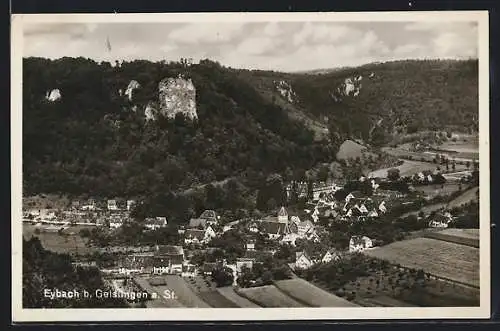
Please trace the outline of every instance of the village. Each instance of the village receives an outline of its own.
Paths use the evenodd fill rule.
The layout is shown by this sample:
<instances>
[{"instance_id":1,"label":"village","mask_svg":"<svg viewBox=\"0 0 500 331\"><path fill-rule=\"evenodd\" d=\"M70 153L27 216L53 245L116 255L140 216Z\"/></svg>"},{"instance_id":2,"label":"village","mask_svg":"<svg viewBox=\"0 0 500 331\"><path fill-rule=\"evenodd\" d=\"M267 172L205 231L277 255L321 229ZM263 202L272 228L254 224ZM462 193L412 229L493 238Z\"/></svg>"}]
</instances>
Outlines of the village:
<instances>
[{"instance_id":1,"label":"village","mask_svg":"<svg viewBox=\"0 0 500 331\"><path fill-rule=\"evenodd\" d=\"M444 183L442 176L436 173L419 173L409 178L380 179L363 176L356 181L342 185L331 181L314 183L292 182L284 184L287 201L300 200L302 204L288 204L262 217L233 220L223 219L215 210L205 210L196 218L192 218L181 224L170 224L167 217L147 217L142 220L134 219L131 214L138 201L122 199L73 201L68 209L24 209L23 214L24 224L33 228L33 234L66 237L81 236L85 231L86 245L91 247L93 253L73 253L75 266L97 267L113 289L122 292L131 287L156 294L154 288L166 288L165 279L175 280L173 285L181 281L195 292L227 286L238 288L268 285L272 282L296 277L302 271L354 254L361 253L403 238L398 236L393 240L380 240L372 230L385 222L393 223L405 210L419 210L417 202L431 204L435 198L418 190L417 183L428 185L433 182ZM172 242L157 244L146 244L139 242L133 245L96 244L92 242L92 233L106 233L109 239L118 234L128 226L138 226L141 232L155 234L167 229L172 236ZM442 207L438 212L427 214L419 212L414 220L419 224L414 230L448 228L461 215L455 215ZM460 185L467 186L467 179L461 179ZM346 233L334 233L347 228ZM341 235L345 240L334 241Z\"/></svg>"}]
</instances>

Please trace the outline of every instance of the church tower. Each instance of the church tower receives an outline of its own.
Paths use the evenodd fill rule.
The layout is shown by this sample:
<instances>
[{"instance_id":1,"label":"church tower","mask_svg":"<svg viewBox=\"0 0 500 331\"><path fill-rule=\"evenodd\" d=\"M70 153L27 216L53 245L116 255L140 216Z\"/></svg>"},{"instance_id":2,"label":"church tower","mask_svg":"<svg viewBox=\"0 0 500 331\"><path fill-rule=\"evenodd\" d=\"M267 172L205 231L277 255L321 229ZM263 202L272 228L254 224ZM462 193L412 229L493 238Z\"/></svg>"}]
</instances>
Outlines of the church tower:
<instances>
[{"instance_id":1,"label":"church tower","mask_svg":"<svg viewBox=\"0 0 500 331\"><path fill-rule=\"evenodd\" d=\"M285 226L283 230L285 235L286 234L291 233L290 226L289 228L289 223L288 214L285 208L285 207L282 206L278 213L278 222L281 223L285 224Z\"/></svg>"}]
</instances>

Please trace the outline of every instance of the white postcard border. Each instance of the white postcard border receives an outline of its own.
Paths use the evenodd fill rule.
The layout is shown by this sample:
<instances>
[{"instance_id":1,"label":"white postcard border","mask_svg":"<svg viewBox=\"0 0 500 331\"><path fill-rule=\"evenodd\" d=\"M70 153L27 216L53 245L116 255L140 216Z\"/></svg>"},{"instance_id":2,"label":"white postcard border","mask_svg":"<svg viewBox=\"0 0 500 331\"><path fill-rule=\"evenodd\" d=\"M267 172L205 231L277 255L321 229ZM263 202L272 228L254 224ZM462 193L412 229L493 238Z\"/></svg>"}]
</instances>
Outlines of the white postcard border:
<instances>
[{"instance_id":1,"label":"white postcard border","mask_svg":"<svg viewBox=\"0 0 500 331\"><path fill-rule=\"evenodd\" d=\"M101 321L224 321L265 320L339 320L362 319L461 319L490 318L490 216L489 203L490 199L489 128L489 28L488 11L452 11L436 12L375 12L353 13L234 13L130 14L45 14L11 15L11 153L12 203L11 207L12 271L12 318L14 322ZM22 309L22 222L22 163L22 79L23 23L122 23L187 22L194 20L199 22L286 21L342 21L357 22L366 21L375 22L402 21L435 22L478 21L479 93L480 204L480 307L433 308L291 308L173 308L121 309Z\"/></svg>"}]
</instances>

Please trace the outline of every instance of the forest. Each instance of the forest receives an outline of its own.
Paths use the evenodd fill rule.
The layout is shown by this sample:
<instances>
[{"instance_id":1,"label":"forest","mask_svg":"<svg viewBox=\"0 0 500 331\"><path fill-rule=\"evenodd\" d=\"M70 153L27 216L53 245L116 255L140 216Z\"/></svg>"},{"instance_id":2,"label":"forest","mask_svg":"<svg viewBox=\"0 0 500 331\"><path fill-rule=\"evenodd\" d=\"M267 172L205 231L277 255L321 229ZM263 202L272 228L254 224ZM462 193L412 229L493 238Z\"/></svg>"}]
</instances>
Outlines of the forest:
<instances>
[{"instance_id":1,"label":"forest","mask_svg":"<svg viewBox=\"0 0 500 331\"><path fill-rule=\"evenodd\" d=\"M53 60L38 58L25 58L23 66L23 194L28 195L53 193L70 196L103 198L124 197L146 201L136 214L152 210L161 217L168 208L155 206L169 204L179 208L170 218L189 218L206 208L239 210L254 205L273 207L280 199L270 203L265 190L276 191L269 183L269 176L281 176L287 180L303 180L307 171L318 165L333 162L342 140L359 137L376 147L384 144L395 134L391 128L398 128L404 131L464 127L473 130L477 112L477 61L403 61L369 65L320 75L290 74L264 71L236 70L208 60L189 66L176 62L152 62L139 60L112 64L83 58L64 58ZM180 115L173 119L160 116L156 121L145 121L144 110L151 101L158 99L158 83L166 77L176 77L180 74L191 79L196 89L197 120L191 121ZM364 76L359 95L332 99L332 95L346 78L358 75ZM285 107L281 96L272 86L278 80L288 81L296 96L293 103ZM303 119L325 122L330 131L328 136L318 140L309 122L290 115L292 111L301 113ZM140 84L131 101L119 93L134 79ZM54 102L46 100L46 93L54 89L61 90L61 99ZM260 189L262 193L256 198L253 193Z\"/></svg>"}]
</instances>

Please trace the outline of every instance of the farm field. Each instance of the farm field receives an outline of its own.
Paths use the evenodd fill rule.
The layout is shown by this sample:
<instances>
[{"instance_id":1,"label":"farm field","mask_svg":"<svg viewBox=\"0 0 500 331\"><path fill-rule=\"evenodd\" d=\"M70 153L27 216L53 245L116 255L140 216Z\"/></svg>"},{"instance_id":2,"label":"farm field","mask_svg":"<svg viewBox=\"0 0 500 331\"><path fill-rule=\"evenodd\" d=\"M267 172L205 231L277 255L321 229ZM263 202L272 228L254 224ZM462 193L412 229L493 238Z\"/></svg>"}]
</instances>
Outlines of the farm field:
<instances>
[{"instance_id":1,"label":"farm field","mask_svg":"<svg viewBox=\"0 0 500 331\"><path fill-rule=\"evenodd\" d=\"M459 207L463 204L465 204L473 200L477 199L476 193L479 191L479 187L475 187L466 191L462 194L453 200L448 203L448 208L452 208Z\"/></svg>"},{"instance_id":2,"label":"farm field","mask_svg":"<svg viewBox=\"0 0 500 331\"><path fill-rule=\"evenodd\" d=\"M468 246L472 247L479 248L479 229L457 229L451 228L440 231L430 233L430 232L425 235L425 237L440 240L454 243Z\"/></svg>"},{"instance_id":3,"label":"farm field","mask_svg":"<svg viewBox=\"0 0 500 331\"><path fill-rule=\"evenodd\" d=\"M412 176L417 173L423 171L428 170L433 171L436 169L437 165L433 163L427 162L415 161L407 160L403 160L403 164L396 167L385 168L376 170L371 172L369 175L371 177L387 178L387 170L395 168L400 170L400 176Z\"/></svg>"},{"instance_id":4,"label":"farm field","mask_svg":"<svg viewBox=\"0 0 500 331\"><path fill-rule=\"evenodd\" d=\"M283 280L275 282L276 287L290 297L308 306L315 307L355 307L358 306L346 300L327 292L300 278L293 278L295 279Z\"/></svg>"},{"instance_id":5,"label":"farm field","mask_svg":"<svg viewBox=\"0 0 500 331\"><path fill-rule=\"evenodd\" d=\"M200 276L195 277L183 278L191 289L192 289L195 294L212 307L219 308L234 308L239 306L225 297L218 292L215 283L208 279L209 278L205 279Z\"/></svg>"},{"instance_id":6,"label":"farm field","mask_svg":"<svg viewBox=\"0 0 500 331\"><path fill-rule=\"evenodd\" d=\"M477 140L474 142L470 141L464 142L458 142L460 141L455 142L449 141L450 142L446 142L436 147L442 150L453 151L459 153L464 153L479 154L479 145Z\"/></svg>"},{"instance_id":7,"label":"farm field","mask_svg":"<svg viewBox=\"0 0 500 331\"><path fill-rule=\"evenodd\" d=\"M205 292L201 292L198 294L200 298L210 305L211 307L218 308L238 308L239 306L222 295L217 291L207 291Z\"/></svg>"},{"instance_id":8,"label":"farm field","mask_svg":"<svg viewBox=\"0 0 500 331\"><path fill-rule=\"evenodd\" d=\"M439 240L427 238L417 238L414 239L396 242L388 245L364 251L364 254L372 257L386 260L392 263L399 264L404 267L418 269L422 269L426 272L435 276L466 284L475 287L479 287L479 250L475 248Z\"/></svg>"},{"instance_id":9,"label":"farm field","mask_svg":"<svg viewBox=\"0 0 500 331\"><path fill-rule=\"evenodd\" d=\"M440 195L442 196L449 195L459 190L461 184L457 183L446 183L442 185L427 185L417 186L415 187L415 191L424 193L425 194L431 197L434 197Z\"/></svg>"},{"instance_id":10,"label":"farm field","mask_svg":"<svg viewBox=\"0 0 500 331\"><path fill-rule=\"evenodd\" d=\"M415 305L395 299L388 296L381 295L371 298L365 298L357 299L354 301L358 303L362 306L367 307L417 307Z\"/></svg>"},{"instance_id":11,"label":"farm field","mask_svg":"<svg viewBox=\"0 0 500 331\"><path fill-rule=\"evenodd\" d=\"M232 302L239 307L244 308L260 308L262 307L249 300L239 295L235 292L233 287L229 286L227 287L223 287L217 288L217 292L227 299Z\"/></svg>"},{"instance_id":12,"label":"farm field","mask_svg":"<svg viewBox=\"0 0 500 331\"><path fill-rule=\"evenodd\" d=\"M181 308L186 307L180 303L178 299L172 299L164 298L163 295L164 291L167 290L172 291L171 287L165 286L153 286L148 282L149 277L134 277L134 281L144 290L151 294L151 293L155 293L158 295L156 300L149 300L147 303L147 307L156 308Z\"/></svg>"},{"instance_id":13,"label":"farm field","mask_svg":"<svg viewBox=\"0 0 500 331\"><path fill-rule=\"evenodd\" d=\"M343 159L344 160L351 159L349 158L355 159L356 157L360 157L364 154L362 153L368 149L366 147L361 145L354 141L350 140L345 140L341 145L337 154L337 159L339 160Z\"/></svg>"},{"instance_id":14,"label":"farm field","mask_svg":"<svg viewBox=\"0 0 500 331\"><path fill-rule=\"evenodd\" d=\"M268 285L259 287L238 289L237 292L238 294L259 305L263 307L304 307L304 305L291 298L272 285Z\"/></svg>"},{"instance_id":15,"label":"farm field","mask_svg":"<svg viewBox=\"0 0 500 331\"><path fill-rule=\"evenodd\" d=\"M175 275L163 275L166 281L166 285L158 288L164 288L174 292L177 297L180 303L187 307L194 308L211 308L208 304L199 298L188 285L182 277Z\"/></svg>"},{"instance_id":16,"label":"farm field","mask_svg":"<svg viewBox=\"0 0 500 331\"><path fill-rule=\"evenodd\" d=\"M55 194L45 194L43 195L38 195L26 197L23 197L22 201L23 209L62 209L66 208L71 205L71 200L66 197L60 197Z\"/></svg>"},{"instance_id":17,"label":"farm field","mask_svg":"<svg viewBox=\"0 0 500 331\"><path fill-rule=\"evenodd\" d=\"M73 226L63 230L63 235L56 232L44 232L45 225L37 226L31 224L23 223L23 236L25 239L29 239L34 236L39 238L44 248L51 251L59 253L80 254L88 254L93 252L95 248L87 247L86 242L88 242L79 235L79 231L86 226ZM35 230L39 229L39 233Z\"/></svg>"},{"instance_id":18,"label":"farm field","mask_svg":"<svg viewBox=\"0 0 500 331\"><path fill-rule=\"evenodd\" d=\"M419 210L408 212L398 217L403 218L410 216L411 215L417 215L421 212L423 212L425 216L435 211L439 211L440 210L445 209L445 208L447 204L445 203L438 203L436 204L428 205L421 208Z\"/></svg>"},{"instance_id":19,"label":"farm field","mask_svg":"<svg viewBox=\"0 0 500 331\"><path fill-rule=\"evenodd\" d=\"M408 159L411 161L415 161L424 162L436 165L432 162L436 154L447 155L450 160L454 158L457 162L461 162L456 164L456 171L468 170L465 164L468 161L478 160L478 154L472 153L460 152L460 153L451 151L433 152L428 151L426 152L415 152L403 149L404 148L384 147L383 146L382 150L387 153L393 156L404 159Z\"/></svg>"}]
</instances>

